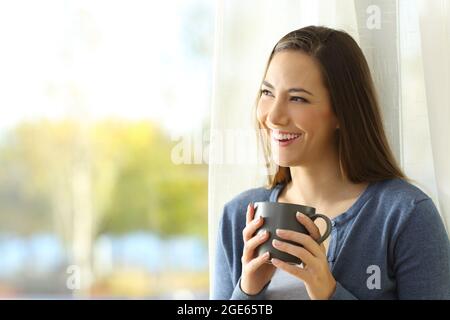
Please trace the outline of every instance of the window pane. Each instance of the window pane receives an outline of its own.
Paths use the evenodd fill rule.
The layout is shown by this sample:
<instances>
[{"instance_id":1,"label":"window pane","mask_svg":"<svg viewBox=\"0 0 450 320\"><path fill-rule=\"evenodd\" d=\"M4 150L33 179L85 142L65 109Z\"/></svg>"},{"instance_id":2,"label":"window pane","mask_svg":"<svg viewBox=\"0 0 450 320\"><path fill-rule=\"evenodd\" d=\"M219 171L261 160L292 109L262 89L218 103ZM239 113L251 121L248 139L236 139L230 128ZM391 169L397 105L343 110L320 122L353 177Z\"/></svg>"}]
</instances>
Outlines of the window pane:
<instances>
[{"instance_id":1,"label":"window pane","mask_svg":"<svg viewBox=\"0 0 450 320\"><path fill-rule=\"evenodd\" d=\"M96 297L207 298L208 286L207 229L207 163L199 161L178 161L177 153L184 144L195 139L196 133L206 131L208 127L214 22L214 2L205 0L145 1L30 1L0 1L0 37L3 43L0 55L0 104L3 109L0 127L0 297Z\"/></svg>"}]
</instances>

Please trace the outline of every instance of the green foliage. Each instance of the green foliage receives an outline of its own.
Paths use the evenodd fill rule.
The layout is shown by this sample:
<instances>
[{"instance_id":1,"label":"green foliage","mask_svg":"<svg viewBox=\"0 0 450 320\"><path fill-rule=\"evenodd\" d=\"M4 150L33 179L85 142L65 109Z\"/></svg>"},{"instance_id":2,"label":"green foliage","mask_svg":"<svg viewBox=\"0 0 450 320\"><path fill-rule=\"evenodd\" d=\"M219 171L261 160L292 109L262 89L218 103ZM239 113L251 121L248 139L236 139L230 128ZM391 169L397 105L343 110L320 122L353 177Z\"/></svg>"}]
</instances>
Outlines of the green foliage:
<instances>
[{"instance_id":1,"label":"green foliage","mask_svg":"<svg viewBox=\"0 0 450 320\"><path fill-rule=\"evenodd\" d=\"M0 145L0 218L1 228L23 233L45 230L54 223L71 226L71 211L77 198L73 185L80 174L87 176L90 196L86 201L90 201L97 233L123 233L140 230L156 232L163 236L178 234L194 234L207 238L207 165L174 165L170 159L172 146L176 145L156 125L149 122L129 122L118 120L103 121L87 126L70 120L64 121L42 121L34 123L23 123L5 137Z\"/></svg>"}]
</instances>

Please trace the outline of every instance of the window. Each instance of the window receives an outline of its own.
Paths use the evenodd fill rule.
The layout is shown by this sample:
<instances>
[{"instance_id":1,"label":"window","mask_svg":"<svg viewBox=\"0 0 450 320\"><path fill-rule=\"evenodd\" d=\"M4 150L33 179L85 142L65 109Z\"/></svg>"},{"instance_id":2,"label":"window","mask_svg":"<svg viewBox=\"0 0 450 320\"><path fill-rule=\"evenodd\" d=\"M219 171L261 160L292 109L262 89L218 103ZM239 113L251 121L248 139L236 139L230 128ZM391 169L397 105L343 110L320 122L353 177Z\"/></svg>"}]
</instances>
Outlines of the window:
<instances>
[{"instance_id":1,"label":"window","mask_svg":"<svg viewBox=\"0 0 450 320\"><path fill-rule=\"evenodd\" d=\"M20 1L0 2L0 37L2 41L0 64L1 107L0 130L0 296L17 298L77 297L208 298L207 210L207 163L177 163L174 151L179 144L208 126L214 23L214 3L204 0L150 2L146 1Z\"/></svg>"}]
</instances>

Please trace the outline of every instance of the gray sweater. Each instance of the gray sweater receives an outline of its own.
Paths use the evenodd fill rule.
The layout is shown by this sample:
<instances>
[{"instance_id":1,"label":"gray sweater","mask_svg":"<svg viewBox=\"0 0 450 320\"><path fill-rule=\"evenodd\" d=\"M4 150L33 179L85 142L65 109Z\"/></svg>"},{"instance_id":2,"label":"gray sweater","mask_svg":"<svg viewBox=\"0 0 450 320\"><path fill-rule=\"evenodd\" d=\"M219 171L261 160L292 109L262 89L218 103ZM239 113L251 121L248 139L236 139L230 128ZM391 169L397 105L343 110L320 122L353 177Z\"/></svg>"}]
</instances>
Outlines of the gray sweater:
<instances>
[{"instance_id":1,"label":"gray sweater","mask_svg":"<svg viewBox=\"0 0 450 320\"><path fill-rule=\"evenodd\" d=\"M331 220L333 226L327 254L330 269L337 282L336 289L331 299L450 299L450 242L440 216L432 200L418 188L401 179L392 179L370 184L353 205L344 213ZM242 269L241 260L243 249L242 231L245 226L246 207L250 202L265 201L275 202L284 185L279 184L272 189L254 188L241 193L225 205L220 222L216 248L214 281L212 299L265 299L269 282L258 295L252 296L245 294L240 287L240 278ZM297 297L292 289L289 299L304 299L304 292L299 292Z\"/></svg>"}]
</instances>

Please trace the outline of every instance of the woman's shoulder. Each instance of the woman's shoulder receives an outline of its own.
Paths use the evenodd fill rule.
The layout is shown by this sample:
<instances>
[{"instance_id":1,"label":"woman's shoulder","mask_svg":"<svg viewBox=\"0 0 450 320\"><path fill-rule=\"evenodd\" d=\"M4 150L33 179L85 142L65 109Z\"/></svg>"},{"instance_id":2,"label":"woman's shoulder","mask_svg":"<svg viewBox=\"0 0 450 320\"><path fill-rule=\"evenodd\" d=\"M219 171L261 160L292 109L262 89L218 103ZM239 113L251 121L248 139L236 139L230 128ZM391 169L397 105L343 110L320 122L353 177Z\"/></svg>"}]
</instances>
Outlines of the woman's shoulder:
<instances>
[{"instance_id":1,"label":"woman's shoulder","mask_svg":"<svg viewBox=\"0 0 450 320\"><path fill-rule=\"evenodd\" d=\"M246 210L249 203L268 201L270 200L270 196L274 188L256 187L241 192L235 196L229 201L225 204L224 209L224 219L234 220L240 217L245 217Z\"/></svg>"},{"instance_id":2,"label":"woman's shoulder","mask_svg":"<svg viewBox=\"0 0 450 320\"><path fill-rule=\"evenodd\" d=\"M377 193L379 197L381 197L386 200L396 201L417 203L431 198L420 188L424 188L418 184L416 185L404 179L396 178L384 180L378 183Z\"/></svg>"},{"instance_id":3,"label":"woman's shoulder","mask_svg":"<svg viewBox=\"0 0 450 320\"><path fill-rule=\"evenodd\" d=\"M376 201L378 215L385 221L401 227L402 225L409 224L413 221L419 223L427 221L435 221L439 223L440 215L431 197L424 192L419 186L403 179L396 178L387 180L377 183L378 187L374 193L374 197Z\"/></svg>"}]
</instances>

